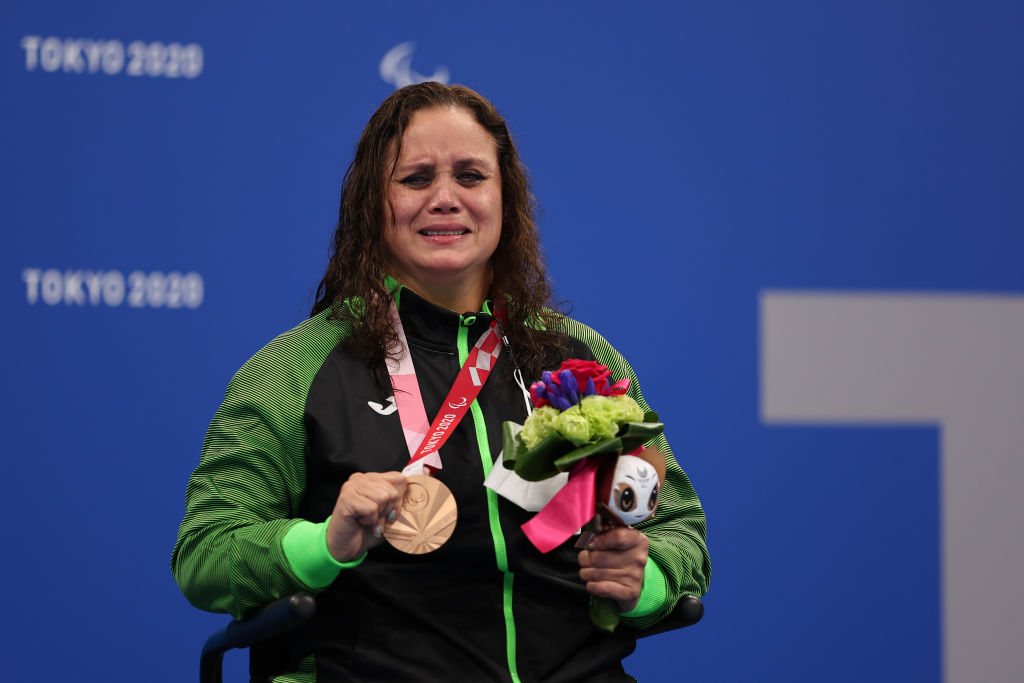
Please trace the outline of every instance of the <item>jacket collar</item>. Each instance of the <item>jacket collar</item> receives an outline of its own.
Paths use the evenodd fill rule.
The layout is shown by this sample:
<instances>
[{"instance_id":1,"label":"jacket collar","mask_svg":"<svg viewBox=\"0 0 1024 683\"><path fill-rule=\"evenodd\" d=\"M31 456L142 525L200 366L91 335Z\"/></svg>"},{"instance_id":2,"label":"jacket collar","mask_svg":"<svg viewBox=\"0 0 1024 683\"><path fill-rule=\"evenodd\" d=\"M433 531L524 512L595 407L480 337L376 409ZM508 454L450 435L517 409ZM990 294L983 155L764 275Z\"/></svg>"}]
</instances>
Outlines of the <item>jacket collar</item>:
<instances>
[{"instance_id":1,"label":"jacket collar","mask_svg":"<svg viewBox=\"0 0 1024 683\"><path fill-rule=\"evenodd\" d=\"M407 337L410 341L415 340L422 345L447 348L455 345L459 328L465 326L469 328L469 343L474 343L477 337L485 331L493 319L492 300L486 300L483 304L481 312L460 314L429 302L414 291L405 286L389 275L385 275L385 286L393 297Z\"/></svg>"},{"instance_id":2,"label":"jacket collar","mask_svg":"<svg viewBox=\"0 0 1024 683\"><path fill-rule=\"evenodd\" d=\"M400 300L402 291L413 292L413 291L388 274L384 275L384 283L386 288L392 295L396 303L396 307L401 308ZM482 312L488 315L494 315L492 299L488 299L483 302L482 308Z\"/></svg>"}]
</instances>

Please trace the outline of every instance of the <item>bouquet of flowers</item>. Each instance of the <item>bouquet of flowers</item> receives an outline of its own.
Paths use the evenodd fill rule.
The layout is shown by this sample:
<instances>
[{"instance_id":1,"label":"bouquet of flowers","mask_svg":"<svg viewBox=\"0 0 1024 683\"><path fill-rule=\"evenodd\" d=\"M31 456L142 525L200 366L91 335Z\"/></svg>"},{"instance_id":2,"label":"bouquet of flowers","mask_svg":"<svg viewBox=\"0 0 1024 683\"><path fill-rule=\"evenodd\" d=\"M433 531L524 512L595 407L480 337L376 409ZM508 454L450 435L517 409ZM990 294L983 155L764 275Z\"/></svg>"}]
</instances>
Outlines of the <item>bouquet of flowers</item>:
<instances>
[{"instance_id":1,"label":"bouquet of flowers","mask_svg":"<svg viewBox=\"0 0 1024 683\"><path fill-rule=\"evenodd\" d=\"M539 482L569 471L568 481L522 529L540 552L548 552L582 529L577 547L583 547L593 535L616 525L628 525L642 521L654 515L657 498L665 472L664 455L655 449L645 449L643 445L663 432L664 426L653 411L644 412L627 393L629 379L611 383L609 368L596 362L567 359L556 372L547 371L529 389L534 410L522 425L506 421L503 426L503 464L526 482ZM591 618L597 626L611 631L618 622L618 610L610 600L596 599L591 602Z\"/></svg>"},{"instance_id":2,"label":"bouquet of flowers","mask_svg":"<svg viewBox=\"0 0 1024 683\"><path fill-rule=\"evenodd\" d=\"M510 422L504 422L504 466L528 481L540 481L572 469L577 463L596 456L616 455L634 450L663 432L664 426L653 411L644 412L634 400L626 394L629 384L628 378L611 385L609 368L596 362L571 359L564 362L556 372L544 371L541 380L530 386L530 397L535 409L522 425Z\"/></svg>"}]
</instances>

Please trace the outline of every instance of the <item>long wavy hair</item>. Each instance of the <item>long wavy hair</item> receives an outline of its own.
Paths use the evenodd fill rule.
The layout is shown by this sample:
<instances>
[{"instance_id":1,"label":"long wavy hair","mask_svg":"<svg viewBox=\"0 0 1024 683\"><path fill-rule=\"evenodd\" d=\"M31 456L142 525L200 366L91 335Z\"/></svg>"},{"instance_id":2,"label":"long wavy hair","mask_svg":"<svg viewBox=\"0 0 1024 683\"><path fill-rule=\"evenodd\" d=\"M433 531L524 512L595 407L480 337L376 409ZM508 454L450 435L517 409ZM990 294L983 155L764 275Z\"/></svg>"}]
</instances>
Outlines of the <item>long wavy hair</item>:
<instances>
[{"instance_id":1,"label":"long wavy hair","mask_svg":"<svg viewBox=\"0 0 1024 683\"><path fill-rule=\"evenodd\" d=\"M371 117L358 142L356 152L343 180L338 222L333 235L328 266L318 287L311 317L331 308L330 317L352 326L346 341L368 363L382 392L386 391L385 358L398 352L398 340L389 315L391 298L383 281L390 258L385 237L391 214L386 188L398 158L404 132L415 112L425 109L457 107L469 112L495 141L501 180L503 213L500 239L491 261L493 276L490 295L494 302L504 302L507 321L504 329L527 382L534 378L568 346L565 336L559 332L562 314L554 310L536 223L537 206L527 175L505 121L490 102L468 87L431 82L402 87L387 98Z\"/></svg>"}]
</instances>

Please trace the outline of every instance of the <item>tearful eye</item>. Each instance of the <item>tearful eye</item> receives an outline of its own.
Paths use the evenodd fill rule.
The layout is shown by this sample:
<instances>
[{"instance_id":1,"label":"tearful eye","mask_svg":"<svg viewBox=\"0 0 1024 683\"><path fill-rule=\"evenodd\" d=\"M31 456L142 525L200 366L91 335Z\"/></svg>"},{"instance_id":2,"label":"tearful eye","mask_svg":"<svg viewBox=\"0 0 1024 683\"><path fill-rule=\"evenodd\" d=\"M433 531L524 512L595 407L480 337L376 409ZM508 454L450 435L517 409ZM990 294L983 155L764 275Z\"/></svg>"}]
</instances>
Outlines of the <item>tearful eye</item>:
<instances>
[{"instance_id":1,"label":"tearful eye","mask_svg":"<svg viewBox=\"0 0 1024 683\"><path fill-rule=\"evenodd\" d=\"M459 182L466 185L472 185L483 181L486 178L481 174L477 172L465 172L458 175Z\"/></svg>"},{"instance_id":2,"label":"tearful eye","mask_svg":"<svg viewBox=\"0 0 1024 683\"><path fill-rule=\"evenodd\" d=\"M400 184L410 187L424 187L429 185L431 179L427 176L422 174L414 174L399 180Z\"/></svg>"},{"instance_id":3,"label":"tearful eye","mask_svg":"<svg viewBox=\"0 0 1024 683\"><path fill-rule=\"evenodd\" d=\"M653 488L651 492L650 496L648 500L648 510L654 510L657 503L657 500L660 489L659 484L656 483Z\"/></svg>"},{"instance_id":4,"label":"tearful eye","mask_svg":"<svg viewBox=\"0 0 1024 683\"><path fill-rule=\"evenodd\" d=\"M631 512L636 506L636 495L632 487L627 484L620 484L615 491L615 502L618 508L624 512Z\"/></svg>"}]
</instances>

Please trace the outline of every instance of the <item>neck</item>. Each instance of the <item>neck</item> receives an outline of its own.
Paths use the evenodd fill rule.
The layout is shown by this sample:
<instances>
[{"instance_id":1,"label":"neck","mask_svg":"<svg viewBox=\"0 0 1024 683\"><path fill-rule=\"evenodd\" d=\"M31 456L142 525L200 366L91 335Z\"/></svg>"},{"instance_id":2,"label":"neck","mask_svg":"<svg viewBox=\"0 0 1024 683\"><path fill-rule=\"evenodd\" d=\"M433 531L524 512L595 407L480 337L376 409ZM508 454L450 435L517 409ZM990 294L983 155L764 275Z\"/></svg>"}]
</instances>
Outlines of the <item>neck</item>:
<instances>
[{"instance_id":1,"label":"neck","mask_svg":"<svg viewBox=\"0 0 1024 683\"><path fill-rule=\"evenodd\" d=\"M404 286L414 291L423 298L432 303L458 313L477 312L481 310L490 288L491 279L489 270L486 277L477 277L467 281L439 281L433 278L425 282L414 278L401 275L393 276Z\"/></svg>"}]
</instances>

